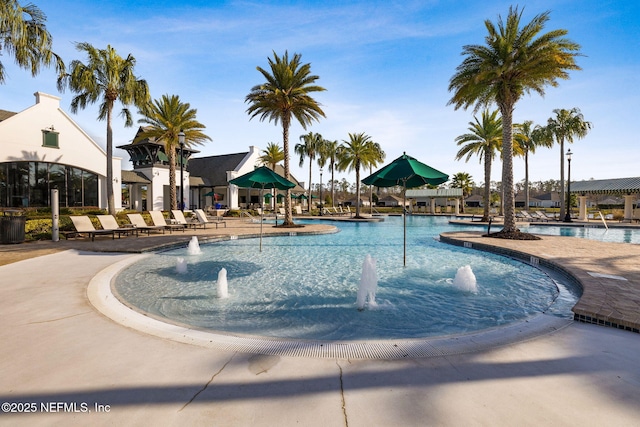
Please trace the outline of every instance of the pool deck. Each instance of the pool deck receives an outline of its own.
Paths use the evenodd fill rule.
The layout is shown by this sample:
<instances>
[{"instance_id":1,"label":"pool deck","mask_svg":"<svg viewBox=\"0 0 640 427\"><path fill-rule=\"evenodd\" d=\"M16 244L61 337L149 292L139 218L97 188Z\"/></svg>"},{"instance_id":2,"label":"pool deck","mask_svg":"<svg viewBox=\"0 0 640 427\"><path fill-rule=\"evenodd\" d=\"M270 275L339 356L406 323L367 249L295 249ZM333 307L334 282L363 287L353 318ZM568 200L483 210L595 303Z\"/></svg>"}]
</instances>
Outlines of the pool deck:
<instances>
[{"instance_id":1,"label":"pool deck","mask_svg":"<svg viewBox=\"0 0 640 427\"><path fill-rule=\"evenodd\" d=\"M89 281L106 268L135 254L176 243L184 245L196 234L200 240L232 235L256 235L260 225L230 221L228 227L152 236L85 239L0 246L0 379L0 402L13 402L13 409L26 408L16 403L35 403L36 413L0 413L0 425L90 425L351 426L568 425L601 425L634 426L640 418L640 364L640 335L629 331L573 321L557 331L527 341L464 354L397 360L373 360L271 356L219 350L163 339L123 327L95 310L86 296ZM480 249L525 254L559 266L582 282L586 290L578 306L597 319L610 312L632 323L640 311L640 245L605 243L565 237L547 236L538 241L511 241L481 237L481 232L446 233L445 238ZM296 231L332 232L326 225L318 223ZM282 231L265 226L266 234Z\"/></svg>"}]
</instances>

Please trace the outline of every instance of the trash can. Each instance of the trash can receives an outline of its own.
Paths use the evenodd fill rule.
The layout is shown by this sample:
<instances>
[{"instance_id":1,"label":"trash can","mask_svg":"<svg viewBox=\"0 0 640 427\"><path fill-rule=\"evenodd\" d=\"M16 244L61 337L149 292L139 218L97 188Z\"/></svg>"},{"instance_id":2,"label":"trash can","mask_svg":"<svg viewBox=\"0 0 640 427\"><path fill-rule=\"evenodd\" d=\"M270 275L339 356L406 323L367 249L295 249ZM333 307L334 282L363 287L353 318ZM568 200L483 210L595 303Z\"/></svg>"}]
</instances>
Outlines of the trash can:
<instances>
[{"instance_id":1,"label":"trash can","mask_svg":"<svg viewBox=\"0 0 640 427\"><path fill-rule=\"evenodd\" d=\"M5 244L21 243L25 241L25 233L26 217L22 215L22 211L4 211L2 216L0 218L0 243Z\"/></svg>"}]
</instances>

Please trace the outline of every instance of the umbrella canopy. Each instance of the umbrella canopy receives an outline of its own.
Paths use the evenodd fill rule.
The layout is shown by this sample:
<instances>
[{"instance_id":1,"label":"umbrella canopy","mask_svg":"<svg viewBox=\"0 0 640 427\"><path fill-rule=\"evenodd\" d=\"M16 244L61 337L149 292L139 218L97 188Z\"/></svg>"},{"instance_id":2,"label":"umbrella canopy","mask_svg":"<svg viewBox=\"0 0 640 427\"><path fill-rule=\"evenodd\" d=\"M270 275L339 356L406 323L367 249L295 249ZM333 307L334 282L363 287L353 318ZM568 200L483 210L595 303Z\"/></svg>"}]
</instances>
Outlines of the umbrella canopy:
<instances>
[{"instance_id":1,"label":"umbrella canopy","mask_svg":"<svg viewBox=\"0 0 640 427\"><path fill-rule=\"evenodd\" d=\"M408 188L418 187L426 184L437 185L444 183L448 180L448 175L441 172L427 165L404 153L403 155L381 169L362 180L363 184L379 187L389 187L399 185Z\"/></svg>"},{"instance_id":2,"label":"umbrella canopy","mask_svg":"<svg viewBox=\"0 0 640 427\"><path fill-rule=\"evenodd\" d=\"M228 182L242 188L257 188L264 189L275 188L285 190L296 187L294 183L277 174L273 171L265 166L262 166L246 174L231 180Z\"/></svg>"},{"instance_id":3,"label":"umbrella canopy","mask_svg":"<svg viewBox=\"0 0 640 427\"><path fill-rule=\"evenodd\" d=\"M403 155L361 181L365 184L380 187L389 187L399 185L403 187L403 210L406 205L406 189L421 186L426 184L437 185L444 183L448 180L448 175L441 172L403 153ZM406 215L403 211L403 228L404 234L403 262L406 267Z\"/></svg>"},{"instance_id":4,"label":"umbrella canopy","mask_svg":"<svg viewBox=\"0 0 640 427\"><path fill-rule=\"evenodd\" d=\"M265 166L262 166L246 174L228 181L229 183L242 188L258 188L262 190L274 188L284 190L294 188L296 184L284 178ZM262 249L262 232L263 222L262 215L261 213L260 230L260 252Z\"/></svg>"}]
</instances>

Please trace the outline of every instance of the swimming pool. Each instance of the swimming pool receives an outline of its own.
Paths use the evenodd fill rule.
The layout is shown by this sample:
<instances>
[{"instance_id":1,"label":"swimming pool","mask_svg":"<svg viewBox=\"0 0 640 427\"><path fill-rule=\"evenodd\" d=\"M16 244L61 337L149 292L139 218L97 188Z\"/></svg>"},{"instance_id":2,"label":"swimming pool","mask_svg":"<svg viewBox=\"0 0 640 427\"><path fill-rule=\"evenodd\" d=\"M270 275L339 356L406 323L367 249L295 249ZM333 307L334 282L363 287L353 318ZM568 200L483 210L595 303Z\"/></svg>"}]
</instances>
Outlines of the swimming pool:
<instances>
[{"instance_id":1,"label":"swimming pool","mask_svg":"<svg viewBox=\"0 0 640 427\"><path fill-rule=\"evenodd\" d=\"M560 224L556 225L552 225L520 227L522 231L531 233L582 238L607 242L640 244L640 229L632 228L615 228L611 227L607 230L606 228L600 226L585 224L581 226L563 226Z\"/></svg>"},{"instance_id":2,"label":"swimming pool","mask_svg":"<svg viewBox=\"0 0 640 427\"><path fill-rule=\"evenodd\" d=\"M407 217L407 268L402 268L402 217L389 217L380 223L338 223L341 232L332 235L271 237L263 241L263 251L259 253L256 239L231 240L202 246L202 255L188 255L186 247L156 254L127 268L118 275L113 286L119 298L139 310L169 322L230 333L282 338L326 340L356 340L427 337L475 331L511 323L544 312L570 317L570 308L578 298L544 272L521 262L491 254L444 244L435 239L441 232L462 228L449 225L447 218L427 217ZM356 309L355 301L365 255L375 258L378 279L377 306L361 312ZM477 293L462 291L452 285L457 269L470 265L477 282ZM216 292L217 273L223 268L227 269L229 298L218 298ZM187 260L186 272L178 273L176 266L180 258Z\"/></svg>"}]
</instances>

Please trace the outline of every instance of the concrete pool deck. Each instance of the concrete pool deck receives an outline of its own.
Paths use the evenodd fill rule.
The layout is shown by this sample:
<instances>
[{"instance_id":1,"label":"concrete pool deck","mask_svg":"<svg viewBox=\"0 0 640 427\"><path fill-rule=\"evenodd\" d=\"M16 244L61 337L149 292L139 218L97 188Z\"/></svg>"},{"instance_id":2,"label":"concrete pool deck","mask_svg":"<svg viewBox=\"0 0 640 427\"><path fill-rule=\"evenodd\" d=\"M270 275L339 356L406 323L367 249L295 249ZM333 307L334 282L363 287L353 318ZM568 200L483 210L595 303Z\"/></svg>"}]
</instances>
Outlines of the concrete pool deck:
<instances>
[{"instance_id":1,"label":"concrete pool deck","mask_svg":"<svg viewBox=\"0 0 640 427\"><path fill-rule=\"evenodd\" d=\"M81 240L0 246L0 259L20 251L45 254L38 257L22 256L23 260L0 266L0 379L0 403L9 402L13 409L37 408L36 413L0 413L0 425L122 425L325 426L470 425L636 425L640 415L640 363L640 335L632 332L576 322L553 333L511 345L465 354L398 360L360 360L271 356L224 351L154 337L122 326L99 313L87 300L87 287L92 278L107 267L128 257L176 241L186 245L191 235L216 236L225 232L225 228L136 238ZM629 298L639 303L639 245L601 243L546 235L541 241L505 241L490 238L490 244L558 262L582 279L598 278L611 296L622 280L607 276L624 277L635 291ZM478 245L485 243L479 233L463 232L448 237ZM230 224L229 234L254 234L259 224Z\"/></svg>"}]
</instances>

